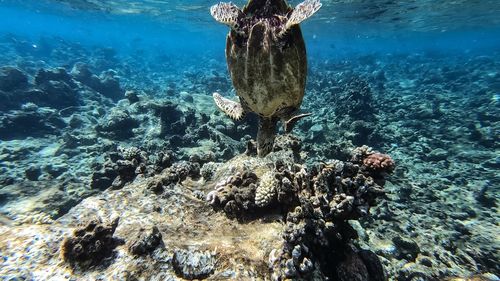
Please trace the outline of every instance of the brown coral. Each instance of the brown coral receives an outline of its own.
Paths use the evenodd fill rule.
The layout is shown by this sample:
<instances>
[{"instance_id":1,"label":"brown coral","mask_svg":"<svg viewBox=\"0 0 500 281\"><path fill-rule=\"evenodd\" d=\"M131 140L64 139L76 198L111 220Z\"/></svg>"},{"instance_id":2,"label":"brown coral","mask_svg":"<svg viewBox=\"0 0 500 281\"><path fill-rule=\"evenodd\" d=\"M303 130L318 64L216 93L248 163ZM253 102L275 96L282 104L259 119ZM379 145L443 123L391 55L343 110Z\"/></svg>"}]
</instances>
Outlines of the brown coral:
<instances>
[{"instance_id":1,"label":"brown coral","mask_svg":"<svg viewBox=\"0 0 500 281\"><path fill-rule=\"evenodd\" d=\"M393 171L395 167L395 163L391 157L389 155L380 153L376 152L378 153L373 153L369 155L365 158L363 160L363 167L364 167L369 170L376 172L391 172Z\"/></svg>"}]
</instances>

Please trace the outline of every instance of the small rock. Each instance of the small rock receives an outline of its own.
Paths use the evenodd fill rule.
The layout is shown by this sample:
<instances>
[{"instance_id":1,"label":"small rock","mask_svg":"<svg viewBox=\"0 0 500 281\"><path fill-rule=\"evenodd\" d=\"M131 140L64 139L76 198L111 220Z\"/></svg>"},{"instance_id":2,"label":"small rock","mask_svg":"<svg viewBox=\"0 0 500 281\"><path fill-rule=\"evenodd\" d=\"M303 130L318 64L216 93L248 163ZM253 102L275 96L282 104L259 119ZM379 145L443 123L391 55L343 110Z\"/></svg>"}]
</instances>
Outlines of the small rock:
<instances>
[{"instance_id":1,"label":"small rock","mask_svg":"<svg viewBox=\"0 0 500 281\"><path fill-rule=\"evenodd\" d=\"M36 166L29 166L25 171L25 175L27 179L33 181L37 181L41 174L41 170L40 167Z\"/></svg>"},{"instance_id":2,"label":"small rock","mask_svg":"<svg viewBox=\"0 0 500 281\"><path fill-rule=\"evenodd\" d=\"M178 276L187 279L191 280L196 279L202 279L206 278L214 272L215 268L216 261L215 254L209 251L201 252L203 251L190 250L176 249L173 256L173 266L175 271Z\"/></svg>"},{"instance_id":3,"label":"small rock","mask_svg":"<svg viewBox=\"0 0 500 281\"><path fill-rule=\"evenodd\" d=\"M153 226L151 230L146 232L141 232L137 240L132 242L128 248L129 252L135 255L143 255L151 252L155 250L162 242L162 236L157 227Z\"/></svg>"},{"instance_id":4,"label":"small rock","mask_svg":"<svg viewBox=\"0 0 500 281\"><path fill-rule=\"evenodd\" d=\"M438 148L433 150L427 155L427 159L431 161L437 161L446 160L448 157L448 152L445 150L441 148Z\"/></svg>"},{"instance_id":5,"label":"small rock","mask_svg":"<svg viewBox=\"0 0 500 281\"><path fill-rule=\"evenodd\" d=\"M418 245L415 241L397 236L392 239L392 240L396 247L397 253L396 257L399 259L405 259L409 261L415 261L416 257L420 253L420 249Z\"/></svg>"},{"instance_id":6,"label":"small rock","mask_svg":"<svg viewBox=\"0 0 500 281\"><path fill-rule=\"evenodd\" d=\"M136 92L131 90L129 90L125 92L125 97L129 100L130 104L131 104L135 103L139 101L139 98Z\"/></svg>"}]
</instances>

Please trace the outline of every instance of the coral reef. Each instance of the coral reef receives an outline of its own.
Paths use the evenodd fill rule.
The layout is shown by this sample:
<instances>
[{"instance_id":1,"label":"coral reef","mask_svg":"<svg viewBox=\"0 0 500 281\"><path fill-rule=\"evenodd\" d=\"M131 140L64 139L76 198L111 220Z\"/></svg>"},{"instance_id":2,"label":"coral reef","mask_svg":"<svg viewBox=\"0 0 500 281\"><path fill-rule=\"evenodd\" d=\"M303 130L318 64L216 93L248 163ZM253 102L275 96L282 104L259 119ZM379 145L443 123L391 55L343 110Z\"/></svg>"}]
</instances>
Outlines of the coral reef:
<instances>
[{"instance_id":1,"label":"coral reef","mask_svg":"<svg viewBox=\"0 0 500 281\"><path fill-rule=\"evenodd\" d=\"M255 160L255 115L234 123L215 110L210 94L214 90L228 95L231 88L223 58L217 59L205 52L194 54L143 51L140 47L129 53L105 47L89 47L59 38L47 37L36 39L9 34L0 38L0 159L0 228L1 276L14 279L38 280L71 278L80 280L171 279L179 278L173 267L174 250L193 248L192 252L216 252L217 259L207 279L270 279L269 265L277 277L356 280L360 278L383 280L382 264L388 279L400 281L481 278L495 281L500 275L496 243L498 198L499 99L500 81L498 52L414 53L389 53L312 56L303 110L314 114L296 125L296 137L279 135L268 159ZM60 257L54 256L64 237L72 236L67 230L98 215L107 221L118 215L123 219L115 234L129 242L126 247L117 246L115 259L106 259L112 266L93 271L68 272L59 266ZM383 186L384 194L373 194L364 189ZM365 144L390 155L392 160L366 147L355 148ZM164 245L156 245L157 235L152 232L156 225Z\"/></svg>"}]
</instances>

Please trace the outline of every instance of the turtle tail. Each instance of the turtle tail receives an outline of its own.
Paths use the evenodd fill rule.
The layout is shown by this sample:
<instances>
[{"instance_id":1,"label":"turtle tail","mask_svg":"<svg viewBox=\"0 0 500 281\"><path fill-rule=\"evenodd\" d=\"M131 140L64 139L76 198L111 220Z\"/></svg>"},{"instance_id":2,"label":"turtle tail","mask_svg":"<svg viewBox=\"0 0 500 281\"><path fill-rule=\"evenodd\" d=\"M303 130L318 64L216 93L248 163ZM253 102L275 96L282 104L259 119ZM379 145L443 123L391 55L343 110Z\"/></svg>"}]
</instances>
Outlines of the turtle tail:
<instances>
[{"instance_id":1,"label":"turtle tail","mask_svg":"<svg viewBox=\"0 0 500 281\"><path fill-rule=\"evenodd\" d=\"M263 157L270 153L273 147L276 134L276 130L277 118L269 118L259 117L259 126L257 136L257 152L259 157Z\"/></svg>"}]
</instances>

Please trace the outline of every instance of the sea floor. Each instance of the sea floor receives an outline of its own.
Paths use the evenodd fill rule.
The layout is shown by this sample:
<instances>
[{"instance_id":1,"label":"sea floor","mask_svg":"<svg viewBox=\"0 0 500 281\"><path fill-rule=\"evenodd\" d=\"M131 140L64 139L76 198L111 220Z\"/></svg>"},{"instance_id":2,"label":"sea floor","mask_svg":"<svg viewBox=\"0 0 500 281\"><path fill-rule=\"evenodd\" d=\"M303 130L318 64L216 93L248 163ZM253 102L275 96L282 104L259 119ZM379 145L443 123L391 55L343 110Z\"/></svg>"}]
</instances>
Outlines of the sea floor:
<instances>
[{"instance_id":1,"label":"sea floor","mask_svg":"<svg viewBox=\"0 0 500 281\"><path fill-rule=\"evenodd\" d=\"M108 48L86 48L76 44L48 38L34 50L29 40L12 36L0 38L0 160L0 276L7 280L175 280L182 278L233 279L270 279L272 275L269 256L282 242L286 223L282 212L265 214L241 221L204 200L223 178L233 172L227 165L245 153L248 141L256 136L257 120L253 115L235 123L215 109L211 95L216 91L229 97L234 95L223 57L207 53L198 57L148 57L119 54ZM391 156L397 166L384 184L385 196L378 198L369 215L349 222L359 235L352 244L359 249L369 249L379 257L389 280L435 280L447 278L485 278L476 280L500 280L499 208L500 52L486 54L425 52L417 54L376 54L324 60L311 58L307 88L302 110L314 114L298 124L292 133L301 144L297 164L309 169L335 159L349 161L353 149L366 145ZM114 218L120 218L114 234L116 247L102 262L85 269L72 266L65 261L62 244L77 229L95 218L109 225ZM132 242L156 238L159 231L162 247L153 247L149 255L130 255Z\"/></svg>"}]
</instances>

